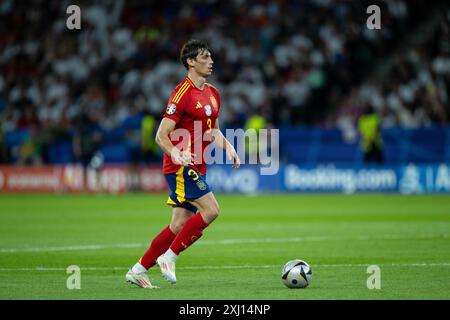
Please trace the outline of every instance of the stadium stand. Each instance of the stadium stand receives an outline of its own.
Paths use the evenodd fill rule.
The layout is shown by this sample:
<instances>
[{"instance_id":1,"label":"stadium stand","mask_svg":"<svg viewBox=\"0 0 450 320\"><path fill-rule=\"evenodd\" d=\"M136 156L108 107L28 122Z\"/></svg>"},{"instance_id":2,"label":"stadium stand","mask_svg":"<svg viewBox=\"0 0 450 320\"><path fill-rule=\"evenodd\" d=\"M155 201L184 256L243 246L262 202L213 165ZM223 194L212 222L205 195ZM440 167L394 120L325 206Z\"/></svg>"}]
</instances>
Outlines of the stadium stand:
<instances>
[{"instance_id":1,"label":"stadium stand","mask_svg":"<svg viewBox=\"0 0 450 320\"><path fill-rule=\"evenodd\" d=\"M143 116L148 114L159 120L171 90L184 75L184 70L177 60L180 47L188 38L202 38L210 42L215 62L214 76L211 80L222 92L221 128L243 127L251 114L261 114L271 127L280 128L282 160L298 163L331 162L359 163L361 158L355 124L367 104L373 106L381 116L386 163L450 161L448 121L450 114L450 9L446 1L434 1L432 6L425 0L354 1L305 0L300 2L280 1L188 1L181 7L174 1L155 2L127 1L78 1L82 11L82 30L66 30L68 1L36 1L26 2L7 0L0 3L0 163L49 164L78 162L87 164L95 153L101 150L107 163L146 162L140 150ZM366 7L371 4L378 4L382 11L382 30L366 29ZM160 161L161 154L156 151L150 161Z\"/></svg>"}]
</instances>

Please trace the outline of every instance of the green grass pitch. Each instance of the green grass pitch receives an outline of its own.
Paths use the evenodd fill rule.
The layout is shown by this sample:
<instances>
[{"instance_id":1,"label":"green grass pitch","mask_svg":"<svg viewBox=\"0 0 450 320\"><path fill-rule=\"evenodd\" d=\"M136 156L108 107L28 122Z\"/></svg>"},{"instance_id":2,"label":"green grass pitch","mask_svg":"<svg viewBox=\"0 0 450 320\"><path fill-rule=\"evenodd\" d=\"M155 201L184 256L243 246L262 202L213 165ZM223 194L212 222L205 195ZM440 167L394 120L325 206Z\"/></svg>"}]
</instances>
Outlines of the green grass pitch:
<instances>
[{"instance_id":1,"label":"green grass pitch","mask_svg":"<svg viewBox=\"0 0 450 320\"><path fill-rule=\"evenodd\" d=\"M166 195L131 194L114 196L110 195L8 195L2 194L0 200L0 299L243 299L284 299L450 299L450 196L348 195L263 195L255 196L217 194L222 214L204 233L203 237L179 257L177 265L178 284L172 286L161 276L158 267L149 270L150 279L161 289L145 290L125 282L124 276L128 268L136 262L147 248L153 236L169 223L171 209L165 205ZM288 289L282 285L280 273L284 263L295 258L305 259L313 268L313 280L307 289ZM69 290L66 286L67 277L66 267L77 264L81 269L81 290ZM381 273L381 289L368 290L368 265L379 265Z\"/></svg>"}]
</instances>

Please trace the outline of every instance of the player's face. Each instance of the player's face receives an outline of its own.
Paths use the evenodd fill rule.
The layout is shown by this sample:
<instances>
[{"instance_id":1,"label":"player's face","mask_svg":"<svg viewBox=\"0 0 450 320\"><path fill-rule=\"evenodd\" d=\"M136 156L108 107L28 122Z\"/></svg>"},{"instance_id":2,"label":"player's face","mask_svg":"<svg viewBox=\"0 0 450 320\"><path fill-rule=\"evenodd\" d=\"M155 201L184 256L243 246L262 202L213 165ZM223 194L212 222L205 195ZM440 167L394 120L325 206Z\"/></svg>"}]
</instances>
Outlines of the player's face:
<instances>
[{"instance_id":1,"label":"player's face","mask_svg":"<svg viewBox=\"0 0 450 320\"><path fill-rule=\"evenodd\" d=\"M213 63L214 63L212 59L211 54L208 50L202 50L204 51L200 51L195 59L194 66L195 71L201 76L206 77L212 74L213 68Z\"/></svg>"}]
</instances>

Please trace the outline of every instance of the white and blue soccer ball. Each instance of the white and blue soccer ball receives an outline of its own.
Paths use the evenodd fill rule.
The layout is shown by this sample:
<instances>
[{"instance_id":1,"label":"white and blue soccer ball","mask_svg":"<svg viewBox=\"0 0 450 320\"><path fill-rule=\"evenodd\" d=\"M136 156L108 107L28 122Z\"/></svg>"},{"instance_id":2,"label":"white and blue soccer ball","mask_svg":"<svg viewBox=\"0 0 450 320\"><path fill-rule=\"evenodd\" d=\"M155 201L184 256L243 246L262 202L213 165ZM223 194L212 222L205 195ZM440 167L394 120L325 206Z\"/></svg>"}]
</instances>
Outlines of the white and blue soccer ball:
<instances>
[{"instance_id":1,"label":"white and blue soccer ball","mask_svg":"<svg viewBox=\"0 0 450 320\"><path fill-rule=\"evenodd\" d=\"M281 274L283 284L289 288L306 288L312 280L312 270L308 263L299 259L295 259L288 262L283 266Z\"/></svg>"}]
</instances>

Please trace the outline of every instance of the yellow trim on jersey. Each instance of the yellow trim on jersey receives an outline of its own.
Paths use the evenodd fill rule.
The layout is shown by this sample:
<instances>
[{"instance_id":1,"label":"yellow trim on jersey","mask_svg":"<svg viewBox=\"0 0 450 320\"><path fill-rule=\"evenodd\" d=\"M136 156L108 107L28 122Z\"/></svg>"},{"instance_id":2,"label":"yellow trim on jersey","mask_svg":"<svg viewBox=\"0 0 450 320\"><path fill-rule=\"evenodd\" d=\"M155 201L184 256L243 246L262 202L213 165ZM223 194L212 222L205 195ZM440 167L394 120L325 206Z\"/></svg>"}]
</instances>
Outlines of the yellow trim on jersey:
<instances>
[{"instance_id":1,"label":"yellow trim on jersey","mask_svg":"<svg viewBox=\"0 0 450 320\"><path fill-rule=\"evenodd\" d=\"M178 97L182 91L185 87L189 86L189 83L188 82L184 82L180 87L178 91L174 97L173 97L172 101L175 101Z\"/></svg>"},{"instance_id":2,"label":"yellow trim on jersey","mask_svg":"<svg viewBox=\"0 0 450 320\"><path fill-rule=\"evenodd\" d=\"M177 103L180 101L183 96L187 91L190 87L190 85L189 85L185 88L184 88L182 92L177 98L174 102Z\"/></svg>"},{"instance_id":3,"label":"yellow trim on jersey","mask_svg":"<svg viewBox=\"0 0 450 320\"><path fill-rule=\"evenodd\" d=\"M194 87L196 87L192 80L188 77L186 77L186 80Z\"/></svg>"},{"instance_id":4,"label":"yellow trim on jersey","mask_svg":"<svg viewBox=\"0 0 450 320\"><path fill-rule=\"evenodd\" d=\"M173 99L174 104L175 103L178 103L185 93L190 87L189 83L188 82L187 86L183 87L183 89L178 92L180 93L178 93L176 98Z\"/></svg>"},{"instance_id":5,"label":"yellow trim on jersey","mask_svg":"<svg viewBox=\"0 0 450 320\"><path fill-rule=\"evenodd\" d=\"M184 88L185 87L189 85L189 84L190 83L187 82L183 83L178 91L172 99L172 101L176 101L175 100Z\"/></svg>"},{"instance_id":6,"label":"yellow trim on jersey","mask_svg":"<svg viewBox=\"0 0 450 320\"><path fill-rule=\"evenodd\" d=\"M185 202L185 189L184 174L183 176L185 166L181 166L179 170L176 173L176 191L175 191L177 198L177 200L181 203Z\"/></svg>"}]
</instances>

